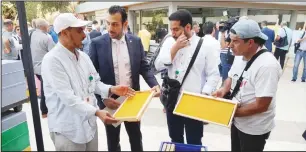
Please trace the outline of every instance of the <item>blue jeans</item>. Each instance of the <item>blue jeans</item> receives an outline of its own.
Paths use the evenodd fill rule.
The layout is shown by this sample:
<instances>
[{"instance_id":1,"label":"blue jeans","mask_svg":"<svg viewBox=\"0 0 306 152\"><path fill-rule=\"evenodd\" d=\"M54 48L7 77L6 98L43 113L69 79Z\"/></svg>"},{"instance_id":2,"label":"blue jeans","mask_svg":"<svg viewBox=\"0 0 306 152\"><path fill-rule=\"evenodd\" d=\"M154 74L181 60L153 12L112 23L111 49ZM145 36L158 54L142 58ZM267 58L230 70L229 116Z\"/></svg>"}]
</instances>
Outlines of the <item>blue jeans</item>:
<instances>
[{"instance_id":1,"label":"blue jeans","mask_svg":"<svg viewBox=\"0 0 306 152\"><path fill-rule=\"evenodd\" d=\"M306 78L306 51L297 51L295 57L294 64L293 73L293 77L292 79L296 80L297 78L299 65L303 57L304 66L303 69L302 80L305 80Z\"/></svg>"},{"instance_id":2,"label":"blue jeans","mask_svg":"<svg viewBox=\"0 0 306 152\"><path fill-rule=\"evenodd\" d=\"M220 72L222 79L222 81L225 81L227 79L229 70L230 70L232 65L227 63L227 54L225 53L220 53L221 64L221 68L220 66L219 69L221 72Z\"/></svg>"}]
</instances>

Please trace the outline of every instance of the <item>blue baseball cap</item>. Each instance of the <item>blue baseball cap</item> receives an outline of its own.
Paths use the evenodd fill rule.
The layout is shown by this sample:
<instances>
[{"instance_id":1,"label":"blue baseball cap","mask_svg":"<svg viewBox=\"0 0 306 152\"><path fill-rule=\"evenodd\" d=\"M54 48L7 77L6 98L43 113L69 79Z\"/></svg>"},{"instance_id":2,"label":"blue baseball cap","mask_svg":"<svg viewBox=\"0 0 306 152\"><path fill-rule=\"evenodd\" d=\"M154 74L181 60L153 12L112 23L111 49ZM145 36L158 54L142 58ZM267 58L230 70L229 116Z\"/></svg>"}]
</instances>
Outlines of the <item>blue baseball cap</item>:
<instances>
[{"instance_id":1,"label":"blue baseball cap","mask_svg":"<svg viewBox=\"0 0 306 152\"><path fill-rule=\"evenodd\" d=\"M236 35L240 37L238 38L244 39L258 37L264 40L266 40L269 38L263 33L262 33L260 28L257 22L253 20L249 19L241 19L243 20L239 20L236 24L235 23L231 29L231 33Z\"/></svg>"}]
</instances>

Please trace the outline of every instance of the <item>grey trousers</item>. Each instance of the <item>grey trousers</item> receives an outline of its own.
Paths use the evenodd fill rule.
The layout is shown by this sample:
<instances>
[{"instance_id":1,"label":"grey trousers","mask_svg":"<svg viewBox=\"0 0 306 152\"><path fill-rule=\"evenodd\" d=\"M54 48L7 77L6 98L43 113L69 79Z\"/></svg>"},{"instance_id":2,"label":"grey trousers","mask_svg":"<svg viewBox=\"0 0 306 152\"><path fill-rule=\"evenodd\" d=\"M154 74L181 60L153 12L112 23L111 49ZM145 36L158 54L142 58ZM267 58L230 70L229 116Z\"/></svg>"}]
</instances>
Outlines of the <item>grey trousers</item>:
<instances>
[{"instance_id":1,"label":"grey trousers","mask_svg":"<svg viewBox=\"0 0 306 152\"><path fill-rule=\"evenodd\" d=\"M73 142L61 134L59 133L54 132L50 132L50 135L53 142L55 146L55 150L58 151L98 151L98 130L95 134L94 138L89 142L84 144L78 144Z\"/></svg>"}]
</instances>

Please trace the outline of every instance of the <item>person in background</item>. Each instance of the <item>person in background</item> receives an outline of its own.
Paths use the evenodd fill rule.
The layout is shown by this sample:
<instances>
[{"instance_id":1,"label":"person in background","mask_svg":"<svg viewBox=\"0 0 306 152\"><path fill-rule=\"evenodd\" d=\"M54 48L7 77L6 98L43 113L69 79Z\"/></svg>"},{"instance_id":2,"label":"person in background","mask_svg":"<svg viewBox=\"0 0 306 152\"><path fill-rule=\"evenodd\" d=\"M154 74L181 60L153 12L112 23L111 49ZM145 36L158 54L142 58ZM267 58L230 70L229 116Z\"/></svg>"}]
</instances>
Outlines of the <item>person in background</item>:
<instances>
[{"instance_id":1,"label":"person in background","mask_svg":"<svg viewBox=\"0 0 306 152\"><path fill-rule=\"evenodd\" d=\"M92 30L92 24L90 24L86 26L86 33L90 33Z\"/></svg>"},{"instance_id":2,"label":"person in background","mask_svg":"<svg viewBox=\"0 0 306 152\"><path fill-rule=\"evenodd\" d=\"M261 24L262 30L261 30L264 34L268 36L268 40L265 42L265 46L271 53L272 51L272 43L273 43L275 38L275 34L274 30L271 29L267 27L267 23L269 22L266 21L262 21Z\"/></svg>"},{"instance_id":3,"label":"person in background","mask_svg":"<svg viewBox=\"0 0 306 152\"><path fill-rule=\"evenodd\" d=\"M92 30L97 30L97 28L99 25L98 26L99 23L95 20L93 20L92 23Z\"/></svg>"},{"instance_id":4,"label":"person in background","mask_svg":"<svg viewBox=\"0 0 306 152\"><path fill-rule=\"evenodd\" d=\"M13 32L14 28L13 21L9 19L5 19L3 22L4 30L2 32L2 60L16 60L18 57L18 52L15 45L14 46L14 42L13 38L14 34Z\"/></svg>"},{"instance_id":5,"label":"person in background","mask_svg":"<svg viewBox=\"0 0 306 152\"><path fill-rule=\"evenodd\" d=\"M298 37L301 38L297 40L297 44L298 42L300 45L300 46L296 52L294 63L293 72L293 76L291 81L294 82L297 80L299 65L302 59L303 59L304 66L303 67L303 71L301 79L302 82L305 82L306 78L306 34L305 30L303 31L301 36Z\"/></svg>"},{"instance_id":6,"label":"person in background","mask_svg":"<svg viewBox=\"0 0 306 152\"><path fill-rule=\"evenodd\" d=\"M229 30L225 30L227 31L220 31L220 33L218 37L219 38L218 41L219 41L221 45L220 52L220 58L221 62L219 66L220 74L222 78L222 82L223 82L227 79L229 70L231 69L232 63L231 63L228 61L230 56L232 55L232 51L230 47L229 46L230 42L229 41ZM222 24L219 24L219 27L224 27L224 23L220 23Z\"/></svg>"},{"instance_id":7,"label":"person in background","mask_svg":"<svg viewBox=\"0 0 306 152\"><path fill-rule=\"evenodd\" d=\"M219 22L216 22L215 29L216 29L214 37L216 37L214 38L218 40L219 38Z\"/></svg>"},{"instance_id":8,"label":"person in background","mask_svg":"<svg viewBox=\"0 0 306 152\"><path fill-rule=\"evenodd\" d=\"M64 13L56 16L54 23L54 30L59 36L59 41L56 45L44 58L42 64L42 76L45 82L43 87L44 87L46 98L46 103L49 108L48 119L48 124L50 135L56 151L98 151L98 138L97 117L105 123L109 124L118 122L107 112L103 110L99 110L97 106L97 100L95 97L94 93L99 94L106 98L111 94L115 94L121 96L132 96L136 93L134 90L126 86L115 86L107 85L101 82L99 75L95 69L88 55L87 55L78 49L83 46L81 42L85 37L85 35L83 27L89 23L78 19L71 13Z\"/></svg>"},{"instance_id":9,"label":"person in background","mask_svg":"<svg viewBox=\"0 0 306 152\"><path fill-rule=\"evenodd\" d=\"M139 31L138 36L141 40L142 44L144 47L145 56L147 56L147 55L149 51L150 46L151 34L146 28L146 25L144 25L143 24L142 29L143 30Z\"/></svg>"},{"instance_id":10,"label":"person in background","mask_svg":"<svg viewBox=\"0 0 306 152\"><path fill-rule=\"evenodd\" d=\"M32 32L36 30L36 23L34 18L31 22L32 26L32 29L28 31L29 33L30 36Z\"/></svg>"},{"instance_id":11,"label":"person in background","mask_svg":"<svg viewBox=\"0 0 306 152\"><path fill-rule=\"evenodd\" d=\"M105 21L101 20L101 24L100 29L101 35L103 35L107 33L108 33L107 28L107 27L104 22Z\"/></svg>"},{"instance_id":12,"label":"person in background","mask_svg":"<svg viewBox=\"0 0 306 152\"><path fill-rule=\"evenodd\" d=\"M133 34L131 31L130 26L129 28L129 24L126 28L125 26L125 30L124 30L126 34Z\"/></svg>"},{"instance_id":13,"label":"person in background","mask_svg":"<svg viewBox=\"0 0 306 152\"><path fill-rule=\"evenodd\" d=\"M92 26L92 30L89 34L91 40L92 39L101 35L100 28L99 24L97 22L96 24L92 24L93 28Z\"/></svg>"},{"instance_id":14,"label":"person in background","mask_svg":"<svg viewBox=\"0 0 306 152\"><path fill-rule=\"evenodd\" d=\"M279 28L279 31L277 36L275 40L276 41L277 41L281 38L285 38L283 37L287 36L288 45L281 47L276 46L276 48L274 54L274 55L277 60L279 59L280 64L282 68L283 69L284 69L285 59L286 59L286 55L289 51L289 48L291 44L292 36L292 31L291 29L287 27L287 23L286 21L282 21L281 26L281 28Z\"/></svg>"},{"instance_id":15,"label":"person in background","mask_svg":"<svg viewBox=\"0 0 306 152\"><path fill-rule=\"evenodd\" d=\"M41 83L41 94L40 107L42 114L42 118L46 118L48 113L48 109L46 106L45 102L45 98L43 86L43 80L41 76L41 64L44 57L55 45L54 41L53 41L51 36L48 33L49 24L48 23L45 19L37 19L35 20L36 26L36 30L32 32L30 42L31 53L32 55L34 72Z\"/></svg>"},{"instance_id":16,"label":"person in background","mask_svg":"<svg viewBox=\"0 0 306 152\"><path fill-rule=\"evenodd\" d=\"M55 44L58 42L58 36L54 30L54 29L53 25L50 25L49 30L49 32L48 32L51 36Z\"/></svg>"},{"instance_id":17,"label":"person in background","mask_svg":"<svg viewBox=\"0 0 306 152\"><path fill-rule=\"evenodd\" d=\"M192 27L193 33L194 31L196 35L199 36L200 28L199 23L195 21L193 23L193 29Z\"/></svg>"},{"instance_id":18,"label":"person in background","mask_svg":"<svg viewBox=\"0 0 306 152\"><path fill-rule=\"evenodd\" d=\"M90 32L88 32L88 29L91 29L91 25L86 25L88 26L84 27L85 38L82 40L82 46L81 51L85 52L88 56L90 52L89 52L90 50L89 49L91 41L90 34Z\"/></svg>"},{"instance_id":19,"label":"person in background","mask_svg":"<svg viewBox=\"0 0 306 152\"><path fill-rule=\"evenodd\" d=\"M213 50L217 50L218 58L218 65L220 64L220 60L219 55L220 57L220 53L219 51L221 46L219 41L214 38L216 30L214 23L213 23L209 21L205 23L204 23L202 28L203 30L204 36L204 40L209 41Z\"/></svg>"},{"instance_id":20,"label":"person in background","mask_svg":"<svg viewBox=\"0 0 306 152\"><path fill-rule=\"evenodd\" d=\"M17 20L16 24L14 32L15 31L14 37L13 35L14 44L16 48L16 49L18 52L18 56L17 60L22 60L23 58L23 56L22 47L23 49L22 44L21 33L19 23Z\"/></svg>"},{"instance_id":21,"label":"person in background","mask_svg":"<svg viewBox=\"0 0 306 152\"><path fill-rule=\"evenodd\" d=\"M159 96L160 92L159 86L157 81L150 69L147 61L145 60L143 47L140 38L131 34L127 34L123 31L127 26L127 14L124 8L117 5L109 7L107 21L109 33L98 37L92 40L90 50L90 57L97 71L99 71L102 83L114 85L126 85L131 87L136 91L140 90L140 77L141 75L155 93L155 96ZM124 124L130 141L131 151L139 152L143 151L142 135L140 127L141 127L141 122L126 122ZM109 152L121 151L120 140L120 135L121 125L116 127L105 124L108 148ZM112 106L115 105L119 105L117 100L103 99L99 96L97 96L98 102L101 110L107 107L111 109L115 109L119 106ZM112 97L115 99L118 97L114 96Z\"/></svg>"}]
</instances>

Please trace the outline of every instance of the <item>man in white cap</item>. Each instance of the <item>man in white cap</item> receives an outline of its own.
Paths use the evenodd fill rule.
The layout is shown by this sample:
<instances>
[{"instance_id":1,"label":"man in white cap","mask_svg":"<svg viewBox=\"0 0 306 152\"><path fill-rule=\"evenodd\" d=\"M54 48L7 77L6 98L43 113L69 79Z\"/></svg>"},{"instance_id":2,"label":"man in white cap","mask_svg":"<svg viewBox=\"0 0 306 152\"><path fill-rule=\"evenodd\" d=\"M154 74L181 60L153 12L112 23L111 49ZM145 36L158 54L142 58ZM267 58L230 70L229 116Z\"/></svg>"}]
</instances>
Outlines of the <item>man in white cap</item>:
<instances>
[{"instance_id":1,"label":"man in white cap","mask_svg":"<svg viewBox=\"0 0 306 152\"><path fill-rule=\"evenodd\" d=\"M231 95L227 98L238 102L238 106L234 116L233 123L231 129L231 150L237 152L259 152L264 150L265 143L269 136L271 131L275 126L274 118L275 116L275 97L277 90L278 82L281 76L282 71L280 65L275 58L264 46L265 42L268 38L265 34L262 33L256 21L248 19L239 20L230 30L230 35L231 41L230 46L232 49L235 56L235 60L223 87L213 93L213 96L221 97L225 97L226 94L231 91Z\"/></svg>"},{"instance_id":2,"label":"man in white cap","mask_svg":"<svg viewBox=\"0 0 306 152\"><path fill-rule=\"evenodd\" d=\"M86 37L83 28L89 23L76 18L72 13L62 13L54 20L54 30L59 36L59 41L56 45L50 52L46 54L42 62L42 76L44 80L44 88L46 100L46 104L49 110L48 113L49 129L51 137L57 151L98 151L98 137L96 117L100 118L104 123L109 124L118 122L106 111L100 110L97 106L97 101L94 94L99 94L104 97L108 98L109 94L116 94L120 96L134 96L134 90L126 86L112 86L103 84L88 55L78 49L82 47L82 40Z\"/></svg>"}]
</instances>

